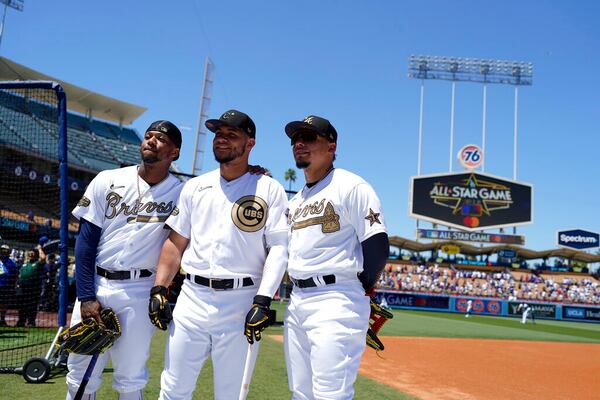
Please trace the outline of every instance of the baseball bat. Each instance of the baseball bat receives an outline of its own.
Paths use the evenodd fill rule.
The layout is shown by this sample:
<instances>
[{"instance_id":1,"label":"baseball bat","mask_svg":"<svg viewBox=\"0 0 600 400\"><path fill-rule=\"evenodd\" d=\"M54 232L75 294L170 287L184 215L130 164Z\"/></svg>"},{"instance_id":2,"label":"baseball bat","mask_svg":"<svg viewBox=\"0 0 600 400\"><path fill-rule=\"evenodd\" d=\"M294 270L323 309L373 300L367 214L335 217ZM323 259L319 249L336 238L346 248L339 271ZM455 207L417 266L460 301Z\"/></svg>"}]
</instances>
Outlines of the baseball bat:
<instances>
[{"instance_id":1,"label":"baseball bat","mask_svg":"<svg viewBox=\"0 0 600 400\"><path fill-rule=\"evenodd\" d=\"M81 382L78 390L75 395L74 400L81 400L84 394L85 389L93 371L97 360L100 354L101 353L94 353L92 357L84 374L83 378Z\"/></svg>"},{"instance_id":2,"label":"baseball bat","mask_svg":"<svg viewBox=\"0 0 600 400\"><path fill-rule=\"evenodd\" d=\"M241 387L238 400L245 400L248 393L254 367L258 353L259 346L260 342L256 342L253 344L249 344L244 367L244 373L242 378Z\"/></svg>"}]
</instances>

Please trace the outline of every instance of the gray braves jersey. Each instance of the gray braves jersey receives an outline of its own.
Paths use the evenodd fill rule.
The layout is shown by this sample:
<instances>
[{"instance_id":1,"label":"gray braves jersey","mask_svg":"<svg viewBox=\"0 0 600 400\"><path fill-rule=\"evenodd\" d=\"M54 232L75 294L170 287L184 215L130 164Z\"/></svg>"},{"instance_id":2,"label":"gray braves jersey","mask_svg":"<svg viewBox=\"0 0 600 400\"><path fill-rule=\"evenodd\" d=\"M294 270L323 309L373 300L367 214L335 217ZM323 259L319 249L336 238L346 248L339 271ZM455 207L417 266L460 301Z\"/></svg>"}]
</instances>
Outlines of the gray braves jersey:
<instances>
[{"instance_id":1,"label":"gray braves jersey","mask_svg":"<svg viewBox=\"0 0 600 400\"><path fill-rule=\"evenodd\" d=\"M163 243L169 232L164 226L166 219L176 208L176 204L183 184L171 174L161 182L151 186L138 176L138 166L132 166L119 169L102 171L94 178L87 188L84 195L73 211L73 215L79 219L83 218L101 228L102 232L97 250L96 264L108 270L155 269ZM148 243L156 244L148 247Z\"/></svg>"},{"instance_id":2,"label":"gray braves jersey","mask_svg":"<svg viewBox=\"0 0 600 400\"><path fill-rule=\"evenodd\" d=\"M290 230L288 272L294 279L304 279L317 275L334 274L339 277L354 278L363 269L363 258L361 242L378 233L387 232L379 199L370 185L360 177L346 170L335 168L320 181L310 188L306 186L290 200L288 221Z\"/></svg>"},{"instance_id":3,"label":"gray braves jersey","mask_svg":"<svg viewBox=\"0 0 600 400\"><path fill-rule=\"evenodd\" d=\"M285 244L287 237L287 227L285 216L287 201L283 187L272 178L262 175L254 175L247 173L232 181L227 181L221 177L219 169L189 180L182 191L177 214L173 214L167 221L168 226L181 235L191 240L182 257L181 266L185 272L210 278L235 278L250 277L258 279L262 276L268 249L275 244Z\"/></svg>"}]
</instances>

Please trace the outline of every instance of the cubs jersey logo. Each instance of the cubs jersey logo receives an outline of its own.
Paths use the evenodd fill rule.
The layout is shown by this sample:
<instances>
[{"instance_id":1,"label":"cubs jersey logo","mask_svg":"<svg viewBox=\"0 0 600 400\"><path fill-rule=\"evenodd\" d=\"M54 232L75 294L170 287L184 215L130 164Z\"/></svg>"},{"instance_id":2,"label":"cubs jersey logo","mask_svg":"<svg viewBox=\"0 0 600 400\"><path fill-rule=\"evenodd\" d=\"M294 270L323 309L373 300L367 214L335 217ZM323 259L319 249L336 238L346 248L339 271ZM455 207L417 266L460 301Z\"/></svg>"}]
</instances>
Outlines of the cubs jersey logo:
<instances>
[{"instance_id":1,"label":"cubs jersey logo","mask_svg":"<svg viewBox=\"0 0 600 400\"><path fill-rule=\"evenodd\" d=\"M90 198L89 200L86 196L82 196L82 197L77 204L78 207L89 207L91 203Z\"/></svg>"},{"instance_id":2,"label":"cubs jersey logo","mask_svg":"<svg viewBox=\"0 0 600 400\"><path fill-rule=\"evenodd\" d=\"M266 222L268 210L267 204L261 197L250 195L238 199L233 205L231 215L234 224L241 230L245 232L255 232L263 228Z\"/></svg>"}]
</instances>

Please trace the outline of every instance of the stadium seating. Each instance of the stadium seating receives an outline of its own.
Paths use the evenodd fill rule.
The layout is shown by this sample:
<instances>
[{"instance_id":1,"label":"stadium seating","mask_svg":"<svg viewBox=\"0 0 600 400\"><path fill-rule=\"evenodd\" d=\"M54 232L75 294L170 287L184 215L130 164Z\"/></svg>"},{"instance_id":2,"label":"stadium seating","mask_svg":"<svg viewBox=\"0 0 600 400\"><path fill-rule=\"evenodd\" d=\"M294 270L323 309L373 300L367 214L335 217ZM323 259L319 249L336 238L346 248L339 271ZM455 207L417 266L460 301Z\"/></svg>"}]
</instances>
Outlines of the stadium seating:
<instances>
[{"instance_id":1,"label":"stadium seating","mask_svg":"<svg viewBox=\"0 0 600 400\"><path fill-rule=\"evenodd\" d=\"M493 297L505 299L558 302L600 305L600 282L589 275L579 274L536 274L532 272L515 271L508 269L501 271L497 269L481 270L467 269L463 270L452 264L442 265L434 263L402 263L398 264L388 264L381 276L378 285L379 289L388 289L401 291L486 297Z\"/></svg>"},{"instance_id":2,"label":"stadium seating","mask_svg":"<svg viewBox=\"0 0 600 400\"><path fill-rule=\"evenodd\" d=\"M120 127L104 121L94 120L70 112L67 117L68 156L70 165L74 167L82 167L87 170L98 171L117 168L123 165L131 165L139 162L139 149L140 139L133 129ZM51 158L56 158L58 144L57 125L46 105L30 102L25 99L2 92L0 98L0 134L0 142L22 150L32 149ZM19 127L32 126L39 127L40 135L26 138L19 133Z\"/></svg>"}]
</instances>

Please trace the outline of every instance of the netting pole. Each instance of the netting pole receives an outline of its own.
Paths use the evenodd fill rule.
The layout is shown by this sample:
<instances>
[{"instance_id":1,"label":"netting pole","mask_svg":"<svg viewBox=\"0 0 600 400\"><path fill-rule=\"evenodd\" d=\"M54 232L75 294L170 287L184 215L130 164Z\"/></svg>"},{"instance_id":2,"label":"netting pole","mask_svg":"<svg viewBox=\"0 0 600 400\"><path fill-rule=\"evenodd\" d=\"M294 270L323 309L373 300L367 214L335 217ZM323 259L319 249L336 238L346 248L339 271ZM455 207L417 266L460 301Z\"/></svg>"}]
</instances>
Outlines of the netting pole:
<instances>
[{"instance_id":1,"label":"netting pole","mask_svg":"<svg viewBox=\"0 0 600 400\"><path fill-rule=\"evenodd\" d=\"M54 84L53 86L58 98L58 104L59 152L60 196L60 233L59 231L60 244L59 248L60 254L59 293L59 307L58 318L59 326L63 327L66 326L67 320L68 289L68 266L69 262L68 255L68 224L69 220L68 199L68 192L69 188L68 183L67 142L67 119L66 94L63 89L59 84Z\"/></svg>"}]
</instances>

